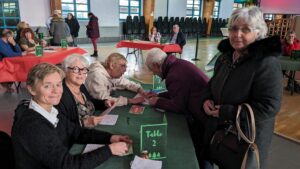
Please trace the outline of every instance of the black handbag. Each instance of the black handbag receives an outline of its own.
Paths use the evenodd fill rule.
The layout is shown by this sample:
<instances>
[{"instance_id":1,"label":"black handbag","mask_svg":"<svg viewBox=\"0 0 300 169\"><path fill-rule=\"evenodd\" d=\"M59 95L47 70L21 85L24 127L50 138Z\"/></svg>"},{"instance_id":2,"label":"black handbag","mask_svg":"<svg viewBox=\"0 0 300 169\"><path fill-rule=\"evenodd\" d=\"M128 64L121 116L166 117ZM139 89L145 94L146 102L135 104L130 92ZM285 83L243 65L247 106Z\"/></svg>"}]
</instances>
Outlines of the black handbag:
<instances>
[{"instance_id":1,"label":"black handbag","mask_svg":"<svg viewBox=\"0 0 300 169\"><path fill-rule=\"evenodd\" d=\"M255 125L255 121L253 111L249 104L243 104L238 106L238 109L235 121L235 125L234 122L225 128L220 129L215 132L210 142L209 151L209 155L211 160L222 169L258 169L260 168L258 148L255 143L256 130ZM248 109L246 117L241 121L240 117L241 111L244 106Z\"/></svg>"}]
</instances>

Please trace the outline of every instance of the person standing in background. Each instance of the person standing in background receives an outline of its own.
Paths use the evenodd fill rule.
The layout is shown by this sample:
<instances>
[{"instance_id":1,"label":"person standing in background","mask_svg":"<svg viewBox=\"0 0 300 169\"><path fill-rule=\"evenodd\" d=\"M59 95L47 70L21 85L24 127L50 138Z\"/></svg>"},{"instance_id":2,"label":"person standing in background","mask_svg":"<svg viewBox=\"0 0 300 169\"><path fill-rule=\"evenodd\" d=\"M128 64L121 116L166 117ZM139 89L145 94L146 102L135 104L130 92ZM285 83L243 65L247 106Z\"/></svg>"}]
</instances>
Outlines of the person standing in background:
<instances>
[{"instance_id":1,"label":"person standing in background","mask_svg":"<svg viewBox=\"0 0 300 169\"><path fill-rule=\"evenodd\" d=\"M67 16L67 18L65 18L65 22L66 22L70 29L70 33L72 37L73 41L73 42L72 46L77 47L77 40L78 34L80 27L80 26L77 19L76 19L72 13L68 13Z\"/></svg>"},{"instance_id":2,"label":"person standing in background","mask_svg":"<svg viewBox=\"0 0 300 169\"><path fill-rule=\"evenodd\" d=\"M97 44L97 40L100 36L100 34L98 22L98 18L91 12L88 13L89 22L87 26L85 27L87 28L86 33L89 39L90 38L91 40L93 45L94 53L90 56L93 57L97 57L98 55Z\"/></svg>"},{"instance_id":3,"label":"person standing in background","mask_svg":"<svg viewBox=\"0 0 300 169\"><path fill-rule=\"evenodd\" d=\"M60 46L61 44L61 39L65 39L69 34L70 36L70 31L69 26L65 23L63 17L62 19L61 15L54 14L50 28L50 34L53 36L52 43L53 46Z\"/></svg>"}]
</instances>

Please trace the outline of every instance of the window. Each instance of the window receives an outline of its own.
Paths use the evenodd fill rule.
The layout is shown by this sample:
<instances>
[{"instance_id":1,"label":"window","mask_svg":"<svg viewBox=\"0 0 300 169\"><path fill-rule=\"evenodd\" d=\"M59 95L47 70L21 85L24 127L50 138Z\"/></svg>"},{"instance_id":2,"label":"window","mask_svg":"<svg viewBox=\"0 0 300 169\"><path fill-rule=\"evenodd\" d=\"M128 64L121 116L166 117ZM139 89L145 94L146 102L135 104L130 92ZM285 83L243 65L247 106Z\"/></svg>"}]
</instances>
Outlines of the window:
<instances>
[{"instance_id":1,"label":"window","mask_svg":"<svg viewBox=\"0 0 300 169\"><path fill-rule=\"evenodd\" d=\"M90 7L89 9L90 0L61 0L62 8L62 16L66 18L68 13L72 13L78 20L87 20L88 18L88 14Z\"/></svg>"},{"instance_id":2,"label":"window","mask_svg":"<svg viewBox=\"0 0 300 169\"><path fill-rule=\"evenodd\" d=\"M213 18L219 18L220 5L221 1L222 0L215 0L213 12Z\"/></svg>"},{"instance_id":3,"label":"window","mask_svg":"<svg viewBox=\"0 0 300 169\"><path fill-rule=\"evenodd\" d=\"M140 16L141 12L141 0L119 0L119 19L121 20L125 20L129 15L133 17L134 16Z\"/></svg>"},{"instance_id":4,"label":"window","mask_svg":"<svg viewBox=\"0 0 300 169\"><path fill-rule=\"evenodd\" d=\"M12 29L12 30L16 29L16 26L19 22L20 21L19 8L18 0L0 0L0 29L9 28L7 29Z\"/></svg>"},{"instance_id":5,"label":"window","mask_svg":"<svg viewBox=\"0 0 300 169\"><path fill-rule=\"evenodd\" d=\"M186 16L189 17L198 17L202 14L201 13L202 0L187 0L186 12Z\"/></svg>"},{"instance_id":6,"label":"window","mask_svg":"<svg viewBox=\"0 0 300 169\"><path fill-rule=\"evenodd\" d=\"M243 6L243 4L241 3L234 3L233 6L233 10L240 8L244 7Z\"/></svg>"}]
</instances>

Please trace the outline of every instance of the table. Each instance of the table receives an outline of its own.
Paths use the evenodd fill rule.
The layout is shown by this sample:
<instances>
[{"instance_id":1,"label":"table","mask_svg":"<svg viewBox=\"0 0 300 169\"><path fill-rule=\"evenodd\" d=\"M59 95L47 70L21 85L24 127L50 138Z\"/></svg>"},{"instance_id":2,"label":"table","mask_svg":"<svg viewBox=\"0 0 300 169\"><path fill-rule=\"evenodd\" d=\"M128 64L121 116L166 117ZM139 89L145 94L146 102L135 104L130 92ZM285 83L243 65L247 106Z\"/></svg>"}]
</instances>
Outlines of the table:
<instances>
[{"instance_id":1,"label":"table","mask_svg":"<svg viewBox=\"0 0 300 169\"><path fill-rule=\"evenodd\" d=\"M9 58L4 58L0 63L0 82L25 82L27 78L27 75L29 71L34 65L45 62L54 64L58 64L62 62L68 55L77 53L78 54L83 54L87 52L81 48L75 47L62 48L58 47L53 47L52 50L44 50L44 55L40 57L36 57L34 53L29 53L28 55L24 56L20 56Z\"/></svg>"},{"instance_id":2,"label":"table","mask_svg":"<svg viewBox=\"0 0 300 169\"><path fill-rule=\"evenodd\" d=\"M296 84L295 76L295 72L300 70L300 61L298 60L293 60L288 56L281 56L279 57L282 70L285 70L290 71L290 75L287 75L288 79L289 77L288 84L289 88L290 86L291 91L291 95L293 95L295 85L294 87L295 82Z\"/></svg>"},{"instance_id":3,"label":"table","mask_svg":"<svg viewBox=\"0 0 300 169\"><path fill-rule=\"evenodd\" d=\"M126 47L128 48L126 57L126 59L129 54L134 54L136 58L136 63L137 61L137 57L141 52L141 50L149 50L153 48L159 48L165 52L168 53L182 53L182 50L178 44L162 44L154 42L148 41L134 40L136 41L122 40L116 46L117 48ZM134 49L133 52L129 52L129 48L133 48ZM135 53L138 52L138 54Z\"/></svg>"},{"instance_id":4,"label":"table","mask_svg":"<svg viewBox=\"0 0 300 169\"><path fill-rule=\"evenodd\" d=\"M187 124L183 115L174 114L170 113L165 113L168 123L167 158L162 160L164 169L199 169L199 168L192 141L189 132ZM160 112L149 106L145 106L144 114L140 115L134 115L128 113L131 106L125 106L121 107L118 107L112 110L111 114L118 114L119 116L116 126L105 126L101 125L96 127L96 129L107 131L111 132L115 134L126 134L130 136L134 141L133 148L134 154L140 154L139 148L140 139L139 132L140 124L146 124L152 121L156 121L158 118L162 118L164 113ZM130 156L120 157L114 156L96 168L97 169L130 169L130 163L133 159L135 155L128 155ZM80 153L84 149L84 145L77 145L72 146L71 153L76 154ZM121 91L117 93L124 96L128 96L132 97L136 94L128 91Z\"/></svg>"}]
</instances>

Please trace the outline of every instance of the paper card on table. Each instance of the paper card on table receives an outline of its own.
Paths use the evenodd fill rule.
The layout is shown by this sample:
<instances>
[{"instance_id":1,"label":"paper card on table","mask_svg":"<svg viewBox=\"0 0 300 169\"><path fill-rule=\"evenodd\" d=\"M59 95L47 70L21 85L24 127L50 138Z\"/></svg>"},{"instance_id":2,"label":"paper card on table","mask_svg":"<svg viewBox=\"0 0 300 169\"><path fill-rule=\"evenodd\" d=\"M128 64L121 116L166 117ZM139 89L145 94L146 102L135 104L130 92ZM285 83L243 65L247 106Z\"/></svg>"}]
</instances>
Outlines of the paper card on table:
<instances>
[{"instance_id":1,"label":"paper card on table","mask_svg":"<svg viewBox=\"0 0 300 169\"><path fill-rule=\"evenodd\" d=\"M138 114L136 115L140 114L143 114L144 110L144 107L142 106L136 105L132 105L132 107L130 109L129 113L134 114Z\"/></svg>"},{"instance_id":2,"label":"paper card on table","mask_svg":"<svg viewBox=\"0 0 300 169\"><path fill-rule=\"evenodd\" d=\"M114 103L113 106L112 106L108 108L100 114L102 115L106 115L110 113L112 109L113 110L116 106L118 104Z\"/></svg>"},{"instance_id":3,"label":"paper card on table","mask_svg":"<svg viewBox=\"0 0 300 169\"><path fill-rule=\"evenodd\" d=\"M115 125L117 121L118 117L118 115L104 115L103 118L99 124L102 125Z\"/></svg>"},{"instance_id":4,"label":"paper card on table","mask_svg":"<svg viewBox=\"0 0 300 169\"><path fill-rule=\"evenodd\" d=\"M82 154L90 152L95 150L106 145L102 144L87 144L85 147L85 148L82 153Z\"/></svg>"},{"instance_id":5,"label":"paper card on table","mask_svg":"<svg viewBox=\"0 0 300 169\"><path fill-rule=\"evenodd\" d=\"M132 169L161 169L162 167L162 161L151 160L149 159L144 159L137 156L136 155L132 163L131 168Z\"/></svg>"}]
</instances>

